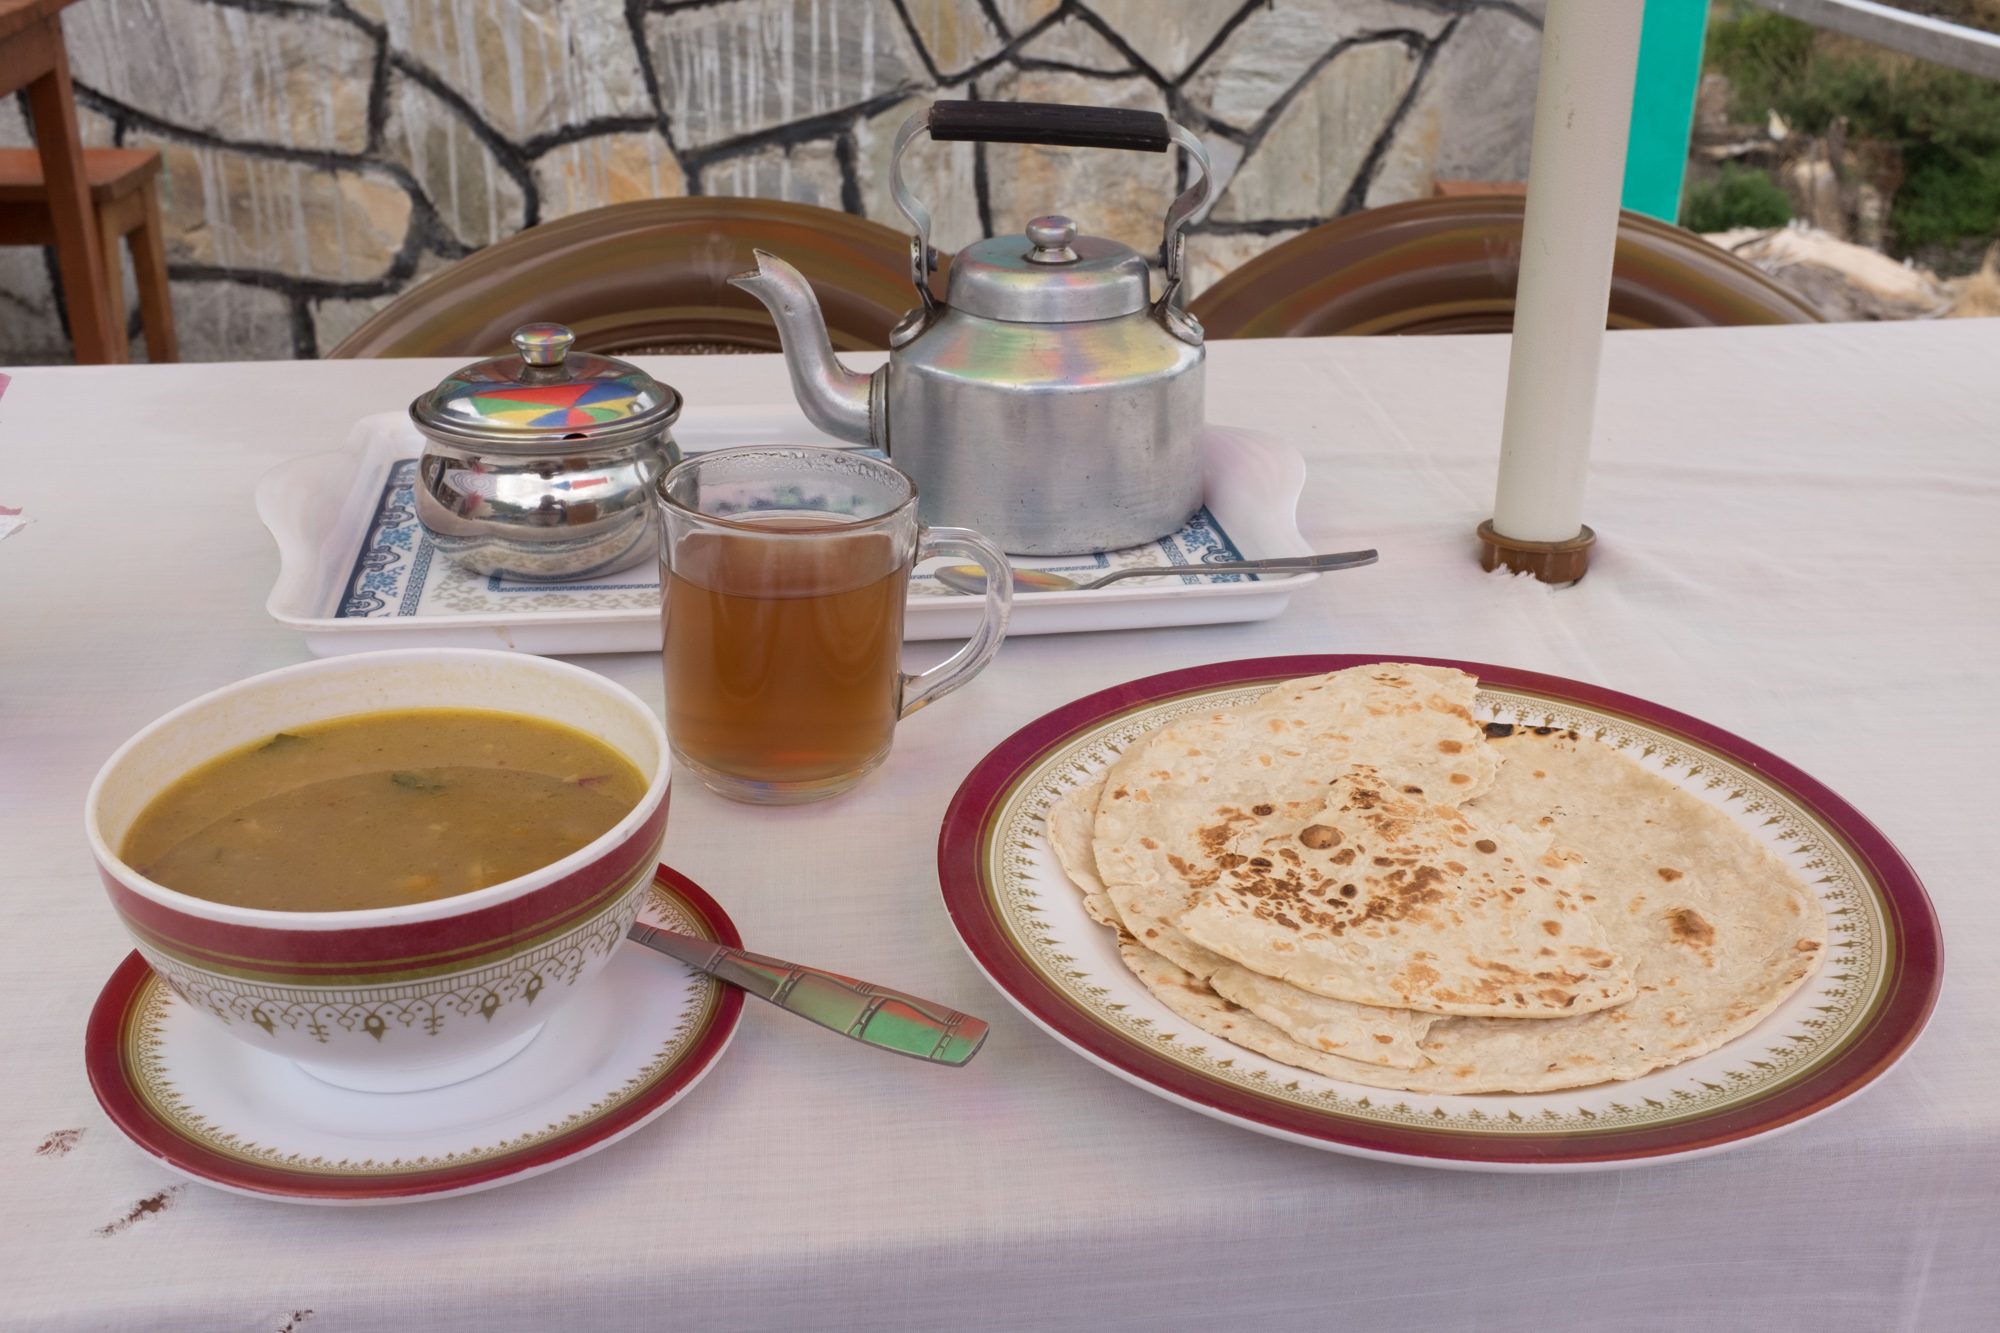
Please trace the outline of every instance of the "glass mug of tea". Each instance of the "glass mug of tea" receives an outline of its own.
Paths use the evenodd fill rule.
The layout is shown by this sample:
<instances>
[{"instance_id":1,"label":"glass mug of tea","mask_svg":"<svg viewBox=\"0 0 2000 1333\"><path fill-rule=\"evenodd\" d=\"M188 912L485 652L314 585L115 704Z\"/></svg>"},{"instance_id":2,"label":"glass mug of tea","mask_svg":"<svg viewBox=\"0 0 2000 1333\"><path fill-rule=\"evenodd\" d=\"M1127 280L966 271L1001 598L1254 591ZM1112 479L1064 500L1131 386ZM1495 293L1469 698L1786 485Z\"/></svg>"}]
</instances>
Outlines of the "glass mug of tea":
<instances>
[{"instance_id":1,"label":"glass mug of tea","mask_svg":"<svg viewBox=\"0 0 2000 1333\"><path fill-rule=\"evenodd\" d=\"M990 541L969 529L928 527L916 518L916 486L893 465L860 452L831 447L753 447L717 451L690 458L667 472L655 486L664 528L661 546L663 641L667 729L675 763L725 797L765 805L819 800L850 789L885 760L897 722L967 682L991 660L1006 630L1013 584L1007 558ZM983 619L971 639L944 663L916 675L900 670L905 601L912 568L922 558L947 553L973 557L988 573Z\"/></svg>"}]
</instances>

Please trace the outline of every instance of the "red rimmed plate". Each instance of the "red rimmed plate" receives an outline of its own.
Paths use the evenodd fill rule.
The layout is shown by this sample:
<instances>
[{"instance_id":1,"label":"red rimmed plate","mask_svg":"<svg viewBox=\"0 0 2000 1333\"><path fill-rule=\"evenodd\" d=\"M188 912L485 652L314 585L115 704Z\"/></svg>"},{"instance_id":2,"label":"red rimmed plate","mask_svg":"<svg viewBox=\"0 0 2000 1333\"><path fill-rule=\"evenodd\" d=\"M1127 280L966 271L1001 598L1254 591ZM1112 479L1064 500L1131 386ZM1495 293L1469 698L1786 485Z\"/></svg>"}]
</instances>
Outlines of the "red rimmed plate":
<instances>
[{"instance_id":1,"label":"red rimmed plate","mask_svg":"<svg viewBox=\"0 0 2000 1333\"><path fill-rule=\"evenodd\" d=\"M191 1009L133 953L116 970L96 1003L86 1033L86 1066L98 1101L121 1131L171 1169L224 1190L294 1202L339 1205L397 1203L473 1192L539 1175L613 1144L664 1112L707 1073L734 1035L742 1007L741 992L628 943L586 991L554 1014L536 1041L496 1070L449 1087L413 1093L373 1094L338 1089L239 1041ZM723 910L693 882L662 865L639 916L647 921L737 947L741 938Z\"/></svg>"},{"instance_id":2,"label":"red rimmed plate","mask_svg":"<svg viewBox=\"0 0 2000 1333\"><path fill-rule=\"evenodd\" d=\"M1753 744L1684 714L1594 686L1517 669L1436 659L1314 655L1227 662L1144 678L1080 699L1025 726L980 761L954 797L941 830L938 865L947 909L970 954L999 989L1038 1025L1097 1064L1175 1103L1278 1138L1356 1155L1461 1170L1599 1170L1708 1154L1792 1127L1855 1095L1888 1071L1917 1037L1934 1006L1943 967L1937 919L1916 875L1879 830L1822 784ZM1275 1062L1207 1034L1171 1013L1120 964L1111 933L1090 920L1047 843L1046 812L1068 790L1095 777L1136 737L1185 714L1243 702L1283 680L1388 660L1456 667L1478 676L1480 720L1576 729L1616 748L1720 811L1795 869L1821 900L1829 926L1828 958L1820 970L1751 1031L1698 1059L1631 1080L1548 1094L1418 1095L1363 1088Z\"/></svg>"}]
</instances>

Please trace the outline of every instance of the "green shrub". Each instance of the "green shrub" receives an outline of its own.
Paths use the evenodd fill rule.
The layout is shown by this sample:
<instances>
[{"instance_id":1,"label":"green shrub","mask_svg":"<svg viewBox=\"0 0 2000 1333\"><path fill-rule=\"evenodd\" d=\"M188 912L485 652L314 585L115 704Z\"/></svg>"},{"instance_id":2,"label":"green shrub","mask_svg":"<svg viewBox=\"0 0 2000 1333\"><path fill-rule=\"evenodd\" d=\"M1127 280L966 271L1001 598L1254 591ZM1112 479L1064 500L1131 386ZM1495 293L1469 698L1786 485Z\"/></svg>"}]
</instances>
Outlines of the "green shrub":
<instances>
[{"instance_id":1,"label":"green shrub","mask_svg":"<svg viewBox=\"0 0 2000 1333\"><path fill-rule=\"evenodd\" d=\"M1762 171L1726 163L1718 179L1690 187L1683 205L1681 224L1696 232L1718 232L1737 227L1771 228L1784 225L1792 216L1789 200L1781 188Z\"/></svg>"},{"instance_id":2,"label":"green shrub","mask_svg":"<svg viewBox=\"0 0 2000 1333\"><path fill-rule=\"evenodd\" d=\"M1775 14L1743 10L1711 26L1707 55L1710 64L1728 76L1735 91L1731 114L1754 123L1774 109L1797 131L1822 135L1837 117L1846 117L1850 141L1868 139L1894 144L1901 154L1904 178L1893 199L1890 219L1899 249L2000 235L2000 84L1928 63L1827 54L1810 26Z\"/></svg>"},{"instance_id":3,"label":"green shrub","mask_svg":"<svg viewBox=\"0 0 2000 1333\"><path fill-rule=\"evenodd\" d=\"M1733 91L1732 114L1741 120L1762 122L1767 110L1776 104L1781 92L1798 81L1812 62L1815 31L1804 23L1772 13L1739 9L1730 19L1712 23L1708 35L1705 63L1728 74Z\"/></svg>"}]
</instances>

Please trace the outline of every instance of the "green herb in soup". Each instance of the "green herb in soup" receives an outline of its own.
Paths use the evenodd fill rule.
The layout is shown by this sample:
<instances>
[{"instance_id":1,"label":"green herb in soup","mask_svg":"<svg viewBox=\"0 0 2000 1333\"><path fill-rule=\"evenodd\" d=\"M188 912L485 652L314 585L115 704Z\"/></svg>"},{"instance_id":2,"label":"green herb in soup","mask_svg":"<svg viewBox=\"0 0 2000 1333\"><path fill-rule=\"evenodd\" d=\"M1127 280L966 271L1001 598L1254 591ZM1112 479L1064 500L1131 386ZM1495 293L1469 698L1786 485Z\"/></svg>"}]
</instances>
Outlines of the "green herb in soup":
<instances>
[{"instance_id":1,"label":"green herb in soup","mask_svg":"<svg viewBox=\"0 0 2000 1333\"><path fill-rule=\"evenodd\" d=\"M122 859L156 882L184 893L227 904L282 910L350 910L428 901L496 884L557 861L608 831L638 803L647 781L625 757L589 736L561 725L519 715L477 710L423 709L359 715L286 731L239 748L183 776L145 808L123 842Z\"/></svg>"}]
</instances>

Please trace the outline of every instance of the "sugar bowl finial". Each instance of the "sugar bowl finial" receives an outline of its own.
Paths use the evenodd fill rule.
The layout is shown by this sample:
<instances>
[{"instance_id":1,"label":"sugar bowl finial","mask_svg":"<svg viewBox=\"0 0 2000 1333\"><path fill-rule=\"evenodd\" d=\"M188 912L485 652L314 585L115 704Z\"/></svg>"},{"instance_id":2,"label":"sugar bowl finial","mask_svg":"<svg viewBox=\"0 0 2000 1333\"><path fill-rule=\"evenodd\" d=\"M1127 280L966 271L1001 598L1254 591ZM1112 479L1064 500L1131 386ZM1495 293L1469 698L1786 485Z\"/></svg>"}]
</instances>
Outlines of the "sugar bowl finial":
<instances>
[{"instance_id":1,"label":"sugar bowl finial","mask_svg":"<svg viewBox=\"0 0 2000 1333\"><path fill-rule=\"evenodd\" d=\"M532 367L561 366L575 340L572 330L561 324L550 322L537 322L521 326L512 334L512 342L525 364Z\"/></svg>"}]
</instances>

